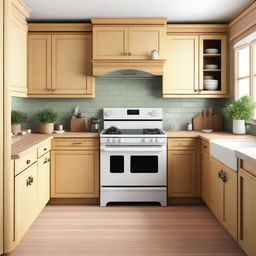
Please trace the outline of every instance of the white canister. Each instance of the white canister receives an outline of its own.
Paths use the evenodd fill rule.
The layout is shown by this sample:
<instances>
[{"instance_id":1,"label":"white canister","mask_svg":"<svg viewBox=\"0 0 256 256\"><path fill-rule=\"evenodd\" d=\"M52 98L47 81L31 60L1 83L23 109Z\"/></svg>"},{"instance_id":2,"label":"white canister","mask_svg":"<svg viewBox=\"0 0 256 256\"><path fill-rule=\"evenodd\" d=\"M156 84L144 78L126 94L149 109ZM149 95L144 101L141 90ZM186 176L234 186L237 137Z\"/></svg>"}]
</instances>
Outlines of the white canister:
<instances>
[{"instance_id":1,"label":"white canister","mask_svg":"<svg viewBox=\"0 0 256 256\"><path fill-rule=\"evenodd\" d=\"M245 121L243 120L233 120L233 133L236 134L245 134L246 130L245 132Z\"/></svg>"},{"instance_id":2,"label":"white canister","mask_svg":"<svg viewBox=\"0 0 256 256\"><path fill-rule=\"evenodd\" d=\"M159 58L159 56L158 51L154 50L151 52L151 58L154 60Z\"/></svg>"},{"instance_id":3,"label":"white canister","mask_svg":"<svg viewBox=\"0 0 256 256\"><path fill-rule=\"evenodd\" d=\"M192 122L188 122L187 125L187 129L188 131L192 131L193 126L192 128Z\"/></svg>"}]
</instances>

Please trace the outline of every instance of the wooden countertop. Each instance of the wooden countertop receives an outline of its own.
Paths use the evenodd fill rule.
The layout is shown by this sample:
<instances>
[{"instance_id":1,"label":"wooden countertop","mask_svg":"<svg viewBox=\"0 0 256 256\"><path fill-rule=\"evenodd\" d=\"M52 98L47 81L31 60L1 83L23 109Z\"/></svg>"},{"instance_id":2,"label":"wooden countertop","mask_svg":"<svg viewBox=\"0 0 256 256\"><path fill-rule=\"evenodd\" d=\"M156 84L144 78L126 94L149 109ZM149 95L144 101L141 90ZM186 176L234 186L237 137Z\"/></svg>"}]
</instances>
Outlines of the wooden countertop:
<instances>
[{"instance_id":1,"label":"wooden countertop","mask_svg":"<svg viewBox=\"0 0 256 256\"><path fill-rule=\"evenodd\" d=\"M224 131L220 132L205 133L198 131L165 131L169 139L170 138L183 138L188 137L193 138L200 138L204 140L209 141L213 139L251 139L256 140L256 136L252 135L236 135L231 133L225 132Z\"/></svg>"},{"instance_id":2,"label":"wooden countertop","mask_svg":"<svg viewBox=\"0 0 256 256\"><path fill-rule=\"evenodd\" d=\"M57 134L59 133L54 133L53 135L54 139L55 137L57 138L59 137L64 138L66 137L73 138L71 137L75 138L80 137L85 138L83 137L90 138L98 138L100 134L101 133L85 132L63 132L65 133Z\"/></svg>"},{"instance_id":3,"label":"wooden countertop","mask_svg":"<svg viewBox=\"0 0 256 256\"><path fill-rule=\"evenodd\" d=\"M18 136L12 139L11 154L11 159L18 159L31 152L41 145L42 144L47 140L52 138L53 137L52 134L29 134L22 136Z\"/></svg>"}]
</instances>

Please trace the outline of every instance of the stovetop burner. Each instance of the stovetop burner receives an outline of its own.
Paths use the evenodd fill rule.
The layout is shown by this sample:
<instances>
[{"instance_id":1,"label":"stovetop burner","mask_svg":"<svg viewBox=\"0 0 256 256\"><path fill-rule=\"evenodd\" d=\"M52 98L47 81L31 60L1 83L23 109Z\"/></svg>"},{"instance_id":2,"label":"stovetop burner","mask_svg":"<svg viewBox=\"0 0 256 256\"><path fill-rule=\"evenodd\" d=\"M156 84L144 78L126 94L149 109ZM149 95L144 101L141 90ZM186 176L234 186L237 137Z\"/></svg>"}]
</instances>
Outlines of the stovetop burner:
<instances>
[{"instance_id":1,"label":"stovetop burner","mask_svg":"<svg viewBox=\"0 0 256 256\"><path fill-rule=\"evenodd\" d=\"M111 128L106 129L105 134L121 134L121 130L114 126L109 127Z\"/></svg>"},{"instance_id":2,"label":"stovetop burner","mask_svg":"<svg viewBox=\"0 0 256 256\"><path fill-rule=\"evenodd\" d=\"M162 134L161 130L157 128L153 129L143 129L143 134L149 134L147 135L154 134Z\"/></svg>"}]
</instances>

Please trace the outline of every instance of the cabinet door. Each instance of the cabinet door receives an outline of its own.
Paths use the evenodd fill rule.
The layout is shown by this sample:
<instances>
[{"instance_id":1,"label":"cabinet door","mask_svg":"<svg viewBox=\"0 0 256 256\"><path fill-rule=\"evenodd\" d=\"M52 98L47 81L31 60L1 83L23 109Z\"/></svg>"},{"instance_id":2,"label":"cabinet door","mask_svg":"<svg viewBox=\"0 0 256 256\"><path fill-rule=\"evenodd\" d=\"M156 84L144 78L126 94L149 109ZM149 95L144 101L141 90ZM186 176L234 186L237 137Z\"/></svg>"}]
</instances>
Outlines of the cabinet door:
<instances>
[{"instance_id":1,"label":"cabinet door","mask_svg":"<svg viewBox=\"0 0 256 256\"><path fill-rule=\"evenodd\" d=\"M255 240L256 220L256 177L240 169L239 172L239 180L238 184L239 188L238 213L239 217L238 226L239 226L238 239L239 244L247 254L248 256L252 256L256 255L256 238Z\"/></svg>"},{"instance_id":2,"label":"cabinet door","mask_svg":"<svg viewBox=\"0 0 256 256\"><path fill-rule=\"evenodd\" d=\"M199 84L200 94L205 95L224 95L228 93L227 82L227 35L201 35L200 38L199 57L200 55L199 65ZM204 87L204 76L212 76L212 79L218 80L218 90L206 90ZM208 54L204 51L209 48L213 48L218 49L218 53L214 54ZM218 68L214 69L208 69L205 65L207 64L216 64Z\"/></svg>"},{"instance_id":3,"label":"cabinet door","mask_svg":"<svg viewBox=\"0 0 256 256\"><path fill-rule=\"evenodd\" d=\"M219 176L219 172L222 170L222 166L215 159L211 158L210 161L210 180L211 178L210 187L210 193L211 197L210 198L210 202L209 206L216 217L221 221L223 220L223 208L224 188L224 184L222 180Z\"/></svg>"},{"instance_id":4,"label":"cabinet door","mask_svg":"<svg viewBox=\"0 0 256 256\"><path fill-rule=\"evenodd\" d=\"M28 41L28 95L39 94L45 94L43 95L51 94L51 35L47 34L29 34Z\"/></svg>"},{"instance_id":5,"label":"cabinet door","mask_svg":"<svg viewBox=\"0 0 256 256\"><path fill-rule=\"evenodd\" d=\"M43 209L49 200L50 198L50 154L49 152L47 153L38 159L38 202L39 212Z\"/></svg>"},{"instance_id":6,"label":"cabinet door","mask_svg":"<svg viewBox=\"0 0 256 256\"><path fill-rule=\"evenodd\" d=\"M94 198L99 196L99 151L51 151L51 162L52 160L51 171L52 174L51 179L51 196L55 198Z\"/></svg>"},{"instance_id":7,"label":"cabinet door","mask_svg":"<svg viewBox=\"0 0 256 256\"><path fill-rule=\"evenodd\" d=\"M93 59L127 59L128 57L127 52L128 54L128 27L117 26L110 27L112 26L98 26L93 28Z\"/></svg>"},{"instance_id":8,"label":"cabinet door","mask_svg":"<svg viewBox=\"0 0 256 256\"><path fill-rule=\"evenodd\" d=\"M85 95L91 91L90 85L88 79L91 74L91 35L72 35L68 34L66 35L52 35L52 94L61 95Z\"/></svg>"},{"instance_id":9,"label":"cabinet door","mask_svg":"<svg viewBox=\"0 0 256 256\"><path fill-rule=\"evenodd\" d=\"M159 59L164 58L164 45L165 35L166 37L165 29L162 27L131 26L129 28L129 34L128 39L129 37L128 48L129 58L132 59L151 59L151 51L154 50L158 51L159 55Z\"/></svg>"},{"instance_id":10,"label":"cabinet door","mask_svg":"<svg viewBox=\"0 0 256 256\"><path fill-rule=\"evenodd\" d=\"M224 184L224 201L223 224L225 227L235 240L237 240L237 206L238 208L237 201L237 189L238 191L237 184L237 172L236 172L232 170L227 167L226 166L223 170L225 174L227 180Z\"/></svg>"},{"instance_id":11,"label":"cabinet door","mask_svg":"<svg viewBox=\"0 0 256 256\"><path fill-rule=\"evenodd\" d=\"M15 177L15 239L18 243L32 223L37 215L37 176L37 162Z\"/></svg>"},{"instance_id":12,"label":"cabinet door","mask_svg":"<svg viewBox=\"0 0 256 256\"><path fill-rule=\"evenodd\" d=\"M15 12L10 12L8 23L9 25L7 34L8 36L8 43L7 48L8 46L7 57L8 61L7 64L8 78L8 82L12 92L12 96L17 96L26 97L27 93L27 37L28 29L25 23L25 16L23 22L22 18L24 18L19 14L15 14Z\"/></svg>"},{"instance_id":13,"label":"cabinet door","mask_svg":"<svg viewBox=\"0 0 256 256\"><path fill-rule=\"evenodd\" d=\"M196 187L195 183L196 175L196 151L169 151L168 154L168 197L191 197L196 196Z\"/></svg>"},{"instance_id":14,"label":"cabinet door","mask_svg":"<svg viewBox=\"0 0 256 256\"><path fill-rule=\"evenodd\" d=\"M167 95L174 94L198 94L198 36L167 36L166 49L166 60L164 69L163 84L163 94Z\"/></svg>"},{"instance_id":15,"label":"cabinet door","mask_svg":"<svg viewBox=\"0 0 256 256\"><path fill-rule=\"evenodd\" d=\"M210 183L211 179L210 174L210 162L209 153L202 150L201 155L201 195L204 200L207 204L210 204Z\"/></svg>"}]
</instances>

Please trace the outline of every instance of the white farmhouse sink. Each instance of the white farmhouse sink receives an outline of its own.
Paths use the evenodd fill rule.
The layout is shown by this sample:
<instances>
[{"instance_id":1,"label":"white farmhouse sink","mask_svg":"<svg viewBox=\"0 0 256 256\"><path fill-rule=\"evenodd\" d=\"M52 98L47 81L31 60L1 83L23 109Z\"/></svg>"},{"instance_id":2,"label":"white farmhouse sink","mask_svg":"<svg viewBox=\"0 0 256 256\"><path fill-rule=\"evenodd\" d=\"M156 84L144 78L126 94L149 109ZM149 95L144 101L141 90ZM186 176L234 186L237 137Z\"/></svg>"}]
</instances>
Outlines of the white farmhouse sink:
<instances>
[{"instance_id":1,"label":"white farmhouse sink","mask_svg":"<svg viewBox=\"0 0 256 256\"><path fill-rule=\"evenodd\" d=\"M248 148L255 147L256 149L256 139L255 141L249 140L221 140L217 139L215 140L211 140L210 143L210 152L211 156L215 157L215 158L229 167L234 170L237 171L238 167L236 153L235 151L242 148Z\"/></svg>"}]
</instances>

